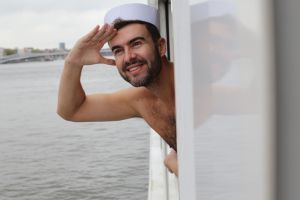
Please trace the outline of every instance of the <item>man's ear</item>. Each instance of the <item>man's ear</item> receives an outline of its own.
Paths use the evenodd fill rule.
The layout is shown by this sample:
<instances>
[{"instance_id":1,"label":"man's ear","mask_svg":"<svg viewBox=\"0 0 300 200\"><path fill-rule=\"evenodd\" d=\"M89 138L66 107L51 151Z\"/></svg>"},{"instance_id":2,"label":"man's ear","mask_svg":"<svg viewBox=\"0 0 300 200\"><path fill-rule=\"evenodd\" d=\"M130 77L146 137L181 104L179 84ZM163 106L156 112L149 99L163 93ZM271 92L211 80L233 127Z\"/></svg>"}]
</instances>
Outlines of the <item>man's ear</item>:
<instances>
[{"instance_id":1,"label":"man's ear","mask_svg":"<svg viewBox=\"0 0 300 200\"><path fill-rule=\"evenodd\" d=\"M163 38L159 38L158 41L158 46L159 52L161 57L165 55L167 50L166 45L166 40Z\"/></svg>"}]
</instances>

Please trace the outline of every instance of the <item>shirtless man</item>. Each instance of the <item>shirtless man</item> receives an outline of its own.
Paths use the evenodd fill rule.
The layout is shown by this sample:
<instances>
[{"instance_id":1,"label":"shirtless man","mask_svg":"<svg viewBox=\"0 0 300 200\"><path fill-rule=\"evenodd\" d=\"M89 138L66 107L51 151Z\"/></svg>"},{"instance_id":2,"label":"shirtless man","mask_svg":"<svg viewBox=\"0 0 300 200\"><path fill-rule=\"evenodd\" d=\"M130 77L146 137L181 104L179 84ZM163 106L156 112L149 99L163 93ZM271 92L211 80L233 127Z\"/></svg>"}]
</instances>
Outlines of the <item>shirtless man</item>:
<instances>
[{"instance_id":1,"label":"shirtless man","mask_svg":"<svg viewBox=\"0 0 300 200\"><path fill-rule=\"evenodd\" d=\"M66 58L64 68L61 77L58 99L57 113L66 120L78 122L89 121L104 121L121 120L136 117L141 117L169 144L172 149L176 150L176 131L175 108L174 75L174 70L173 63L169 62L165 56L166 50L166 43L165 39L160 37L157 24L158 18L156 10L150 6L139 4L133 8L128 5L119 7L121 10L110 10L105 18L110 18L104 26L97 26L87 34L78 40ZM80 82L81 71L84 65L99 64L97 63L112 65L116 66L121 76L134 87L118 91L114 93L101 93L86 95ZM115 59L109 59L102 56L99 52L103 46L107 42L113 53ZM136 16L127 17L126 13L135 13ZM148 19L148 17L153 17L154 14L156 18Z\"/></svg>"}]
</instances>

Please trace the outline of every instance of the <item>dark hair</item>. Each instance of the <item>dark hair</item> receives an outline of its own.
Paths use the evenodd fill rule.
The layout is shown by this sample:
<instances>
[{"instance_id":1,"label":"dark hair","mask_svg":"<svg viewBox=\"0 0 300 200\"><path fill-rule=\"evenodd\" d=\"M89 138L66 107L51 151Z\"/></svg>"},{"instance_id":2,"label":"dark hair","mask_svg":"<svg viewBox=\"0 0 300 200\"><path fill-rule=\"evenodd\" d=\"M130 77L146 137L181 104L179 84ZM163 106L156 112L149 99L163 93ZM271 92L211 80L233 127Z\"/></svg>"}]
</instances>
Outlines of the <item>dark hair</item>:
<instances>
[{"instance_id":1,"label":"dark hair","mask_svg":"<svg viewBox=\"0 0 300 200\"><path fill-rule=\"evenodd\" d=\"M141 24L145 25L146 28L149 32L154 43L158 41L159 38L161 38L161 36L157 27L150 23L138 20L128 20L116 19L113 24L113 27L118 30L130 24L135 24L133 23Z\"/></svg>"}]
</instances>

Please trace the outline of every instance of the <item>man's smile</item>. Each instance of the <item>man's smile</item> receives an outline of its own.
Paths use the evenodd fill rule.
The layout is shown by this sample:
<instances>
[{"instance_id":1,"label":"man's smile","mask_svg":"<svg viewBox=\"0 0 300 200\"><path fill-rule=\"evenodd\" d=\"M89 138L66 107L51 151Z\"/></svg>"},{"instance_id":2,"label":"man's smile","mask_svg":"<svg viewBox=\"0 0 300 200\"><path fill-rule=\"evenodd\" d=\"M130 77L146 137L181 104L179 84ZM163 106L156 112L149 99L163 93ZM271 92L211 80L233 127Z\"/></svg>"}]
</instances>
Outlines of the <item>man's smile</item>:
<instances>
[{"instance_id":1,"label":"man's smile","mask_svg":"<svg viewBox=\"0 0 300 200\"><path fill-rule=\"evenodd\" d=\"M139 74L143 69L144 64L139 64L137 65L132 65L127 68L127 71L133 76L135 76Z\"/></svg>"},{"instance_id":2,"label":"man's smile","mask_svg":"<svg viewBox=\"0 0 300 200\"><path fill-rule=\"evenodd\" d=\"M134 76L138 74L142 69L145 63L146 62L144 62L140 60L138 61L134 61L136 62L129 63L125 65L124 70L125 72L129 72L130 74Z\"/></svg>"}]
</instances>

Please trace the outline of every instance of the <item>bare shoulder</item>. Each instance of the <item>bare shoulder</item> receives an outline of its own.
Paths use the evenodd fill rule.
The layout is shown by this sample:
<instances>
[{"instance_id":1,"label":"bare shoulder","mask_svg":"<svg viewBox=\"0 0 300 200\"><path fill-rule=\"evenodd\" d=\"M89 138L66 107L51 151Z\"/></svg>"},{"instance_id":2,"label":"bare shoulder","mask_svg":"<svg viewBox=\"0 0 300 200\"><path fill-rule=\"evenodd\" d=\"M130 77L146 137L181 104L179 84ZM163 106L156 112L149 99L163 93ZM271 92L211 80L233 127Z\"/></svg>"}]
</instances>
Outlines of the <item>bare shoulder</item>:
<instances>
[{"instance_id":1,"label":"bare shoulder","mask_svg":"<svg viewBox=\"0 0 300 200\"><path fill-rule=\"evenodd\" d=\"M132 87L134 88L129 88L121 90L115 93L114 95L116 99L121 98L116 96L122 96L123 101L127 103L129 105L138 113L139 117L143 117L144 112L145 114L145 108L147 111L147 107L151 106L157 99L157 97L148 89L144 87Z\"/></svg>"},{"instance_id":2,"label":"bare shoulder","mask_svg":"<svg viewBox=\"0 0 300 200\"><path fill-rule=\"evenodd\" d=\"M128 88L120 90L112 94L113 98L121 98L127 102L132 106L136 108L141 104L145 103L145 102L155 98L154 96L147 88L143 87L131 87L133 88Z\"/></svg>"}]
</instances>

